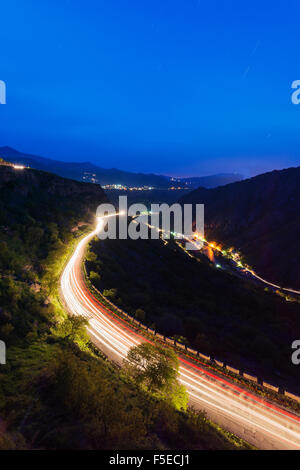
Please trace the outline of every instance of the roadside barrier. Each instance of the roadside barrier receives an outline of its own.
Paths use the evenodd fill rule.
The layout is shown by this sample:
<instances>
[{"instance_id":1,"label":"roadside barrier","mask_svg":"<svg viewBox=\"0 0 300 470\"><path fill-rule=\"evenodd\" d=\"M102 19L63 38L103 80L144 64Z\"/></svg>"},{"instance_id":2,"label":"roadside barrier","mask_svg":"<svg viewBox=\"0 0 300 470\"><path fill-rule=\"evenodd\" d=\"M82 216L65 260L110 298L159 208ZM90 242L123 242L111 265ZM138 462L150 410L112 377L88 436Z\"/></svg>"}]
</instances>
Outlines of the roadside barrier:
<instances>
[{"instance_id":1,"label":"roadside barrier","mask_svg":"<svg viewBox=\"0 0 300 470\"><path fill-rule=\"evenodd\" d=\"M249 374L245 373L243 373L243 376L248 380L250 380L257 383L258 382L258 378Z\"/></svg>"},{"instance_id":2,"label":"roadside barrier","mask_svg":"<svg viewBox=\"0 0 300 470\"><path fill-rule=\"evenodd\" d=\"M287 396L287 397L297 401L300 402L300 397L298 396L293 394L286 391L284 391L284 395Z\"/></svg>"},{"instance_id":3,"label":"roadside barrier","mask_svg":"<svg viewBox=\"0 0 300 470\"><path fill-rule=\"evenodd\" d=\"M279 389L279 387L274 386L268 383L263 381L263 386L278 393Z\"/></svg>"},{"instance_id":4,"label":"roadside barrier","mask_svg":"<svg viewBox=\"0 0 300 470\"><path fill-rule=\"evenodd\" d=\"M232 367L228 365L226 365L227 370L228 370L233 373L237 375L240 375L240 371L239 370Z\"/></svg>"}]
</instances>

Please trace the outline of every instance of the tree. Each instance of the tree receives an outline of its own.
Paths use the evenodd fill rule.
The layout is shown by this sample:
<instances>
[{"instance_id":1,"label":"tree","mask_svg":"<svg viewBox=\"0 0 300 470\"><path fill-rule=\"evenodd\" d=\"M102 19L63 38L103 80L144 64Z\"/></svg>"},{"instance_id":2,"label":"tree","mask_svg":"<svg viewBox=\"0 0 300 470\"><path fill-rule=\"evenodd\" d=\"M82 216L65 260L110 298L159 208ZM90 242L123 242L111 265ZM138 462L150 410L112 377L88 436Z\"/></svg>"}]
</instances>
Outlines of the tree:
<instances>
[{"instance_id":1,"label":"tree","mask_svg":"<svg viewBox=\"0 0 300 470\"><path fill-rule=\"evenodd\" d=\"M89 276L92 283L95 282L99 281L101 280L101 276L96 272L94 271L90 271Z\"/></svg>"},{"instance_id":2,"label":"tree","mask_svg":"<svg viewBox=\"0 0 300 470\"><path fill-rule=\"evenodd\" d=\"M113 289L104 289L103 294L104 296L109 298L111 299L115 299L117 294L117 289L115 288L111 288Z\"/></svg>"},{"instance_id":3,"label":"tree","mask_svg":"<svg viewBox=\"0 0 300 470\"><path fill-rule=\"evenodd\" d=\"M93 252L90 250L88 250L86 254L86 260L90 262L96 262L97 260L97 255Z\"/></svg>"},{"instance_id":4,"label":"tree","mask_svg":"<svg viewBox=\"0 0 300 470\"><path fill-rule=\"evenodd\" d=\"M80 316L69 315L63 322L58 325L56 330L58 335L59 336L70 341L75 342L84 346L89 340L86 329L88 322L84 317Z\"/></svg>"},{"instance_id":5,"label":"tree","mask_svg":"<svg viewBox=\"0 0 300 470\"><path fill-rule=\"evenodd\" d=\"M130 349L127 355L124 366L125 371L128 377L141 387L153 394L172 403L177 409L186 409L188 398L184 387L180 385L177 380L179 367L179 361L177 355L173 350L149 343L144 342Z\"/></svg>"}]
</instances>

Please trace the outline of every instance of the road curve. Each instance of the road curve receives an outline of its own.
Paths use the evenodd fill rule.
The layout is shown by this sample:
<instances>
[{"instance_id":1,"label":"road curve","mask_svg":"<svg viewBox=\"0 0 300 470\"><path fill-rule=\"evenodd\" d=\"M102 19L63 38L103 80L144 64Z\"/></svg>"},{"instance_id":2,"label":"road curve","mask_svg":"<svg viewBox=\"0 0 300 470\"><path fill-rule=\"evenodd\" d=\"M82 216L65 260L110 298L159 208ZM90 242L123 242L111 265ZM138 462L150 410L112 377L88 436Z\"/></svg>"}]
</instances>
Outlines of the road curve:
<instances>
[{"instance_id":1,"label":"road curve","mask_svg":"<svg viewBox=\"0 0 300 470\"><path fill-rule=\"evenodd\" d=\"M190 362L185 357L180 357L180 380L187 388L191 403L195 408L204 410L209 418L231 432L243 438L250 443L261 449L300 449L300 417L292 413L266 401L234 384L228 380ZM98 228L79 241L71 257L65 267L60 280L60 295L66 307L71 314L83 316L89 320L88 328L91 339L97 347L107 354L109 358L116 362L121 363L126 356L129 348L147 340L130 328L129 324L117 318L98 300L87 289L82 271L82 262L86 247L89 242L97 234Z\"/></svg>"}]
</instances>

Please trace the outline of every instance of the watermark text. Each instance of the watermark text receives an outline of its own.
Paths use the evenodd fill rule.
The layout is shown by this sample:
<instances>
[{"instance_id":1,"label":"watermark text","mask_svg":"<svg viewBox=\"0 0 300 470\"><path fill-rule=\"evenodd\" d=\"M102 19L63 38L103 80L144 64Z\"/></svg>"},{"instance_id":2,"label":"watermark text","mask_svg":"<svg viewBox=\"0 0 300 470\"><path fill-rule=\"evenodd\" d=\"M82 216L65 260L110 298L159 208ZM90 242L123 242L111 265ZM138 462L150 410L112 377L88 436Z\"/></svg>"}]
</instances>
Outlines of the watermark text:
<instances>
[{"instance_id":1,"label":"watermark text","mask_svg":"<svg viewBox=\"0 0 300 470\"><path fill-rule=\"evenodd\" d=\"M106 203L98 206L96 215L98 220L98 236L100 240L111 239L159 239L160 237L165 240L172 238L184 241L186 250L198 250L202 248L204 235L204 204L186 204L182 205L175 203L170 206L166 203L160 204L152 204L149 211L144 204L138 203L127 206L127 196L120 196L118 211L113 204Z\"/></svg>"},{"instance_id":2,"label":"watermark text","mask_svg":"<svg viewBox=\"0 0 300 470\"><path fill-rule=\"evenodd\" d=\"M2 80L0 80L0 104L6 104L6 83Z\"/></svg>"}]
</instances>

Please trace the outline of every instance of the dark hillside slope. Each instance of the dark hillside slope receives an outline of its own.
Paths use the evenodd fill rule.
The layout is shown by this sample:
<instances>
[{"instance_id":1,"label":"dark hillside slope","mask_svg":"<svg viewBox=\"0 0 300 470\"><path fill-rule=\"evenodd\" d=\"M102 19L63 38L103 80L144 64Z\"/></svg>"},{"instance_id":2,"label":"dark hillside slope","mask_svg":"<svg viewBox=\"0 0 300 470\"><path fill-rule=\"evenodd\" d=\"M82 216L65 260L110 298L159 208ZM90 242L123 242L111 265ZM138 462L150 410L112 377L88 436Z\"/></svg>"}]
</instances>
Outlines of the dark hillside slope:
<instances>
[{"instance_id":1,"label":"dark hillside slope","mask_svg":"<svg viewBox=\"0 0 300 470\"><path fill-rule=\"evenodd\" d=\"M100 186L89 183L82 183L62 178L53 174L31 169L17 170L9 166L0 165L0 225L10 224L18 221L18 218L26 214L26 218L31 217L50 222L60 222L71 227L74 222L83 218L86 221L90 221L95 215L97 206L107 198Z\"/></svg>"}]
</instances>

